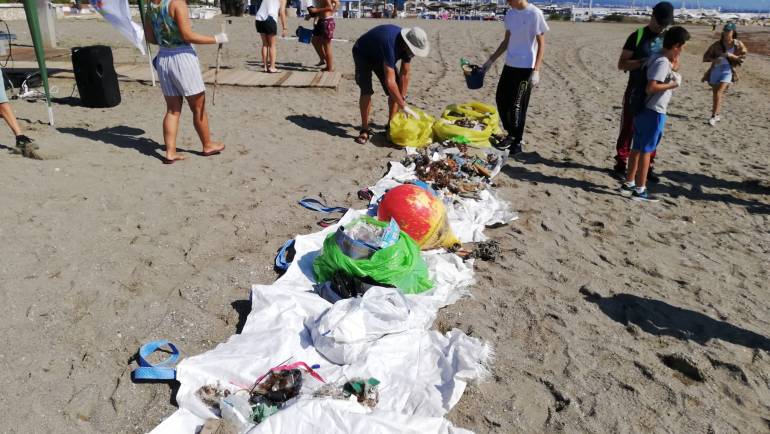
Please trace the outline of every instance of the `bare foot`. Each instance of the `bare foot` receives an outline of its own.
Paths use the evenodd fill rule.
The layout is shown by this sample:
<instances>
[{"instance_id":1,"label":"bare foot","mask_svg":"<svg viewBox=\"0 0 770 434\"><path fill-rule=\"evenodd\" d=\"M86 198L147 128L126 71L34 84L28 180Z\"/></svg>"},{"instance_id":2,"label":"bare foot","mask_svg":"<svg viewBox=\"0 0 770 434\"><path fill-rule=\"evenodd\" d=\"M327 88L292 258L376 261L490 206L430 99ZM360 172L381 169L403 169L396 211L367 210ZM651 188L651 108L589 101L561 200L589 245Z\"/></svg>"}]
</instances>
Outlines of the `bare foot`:
<instances>
[{"instance_id":1,"label":"bare foot","mask_svg":"<svg viewBox=\"0 0 770 434\"><path fill-rule=\"evenodd\" d=\"M270 73L276 73L280 71L277 69L278 68L272 67L266 71Z\"/></svg>"},{"instance_id":2,"label":"bare foot","mask_svg":"<svg viewBox=\"0 0 770 434\"><path fill-rule=\"evenodd\" d=\"M211 142L206 145L204 145L202 155L205 156L209 156L216 155L222 152L225 148L225 144L215 142Z\"/></svg>"},{"instance_id":3,"label":"bare foot","mask_svg":"<svg viewBox=\"0 0 770 434\"><path fill-rule=\"evenodd\" d=\"M165 164L172 164L178 161L184 160L185 158L184 156L177 154L167 154L163 162Z\"/></svg>"}]
</instances>

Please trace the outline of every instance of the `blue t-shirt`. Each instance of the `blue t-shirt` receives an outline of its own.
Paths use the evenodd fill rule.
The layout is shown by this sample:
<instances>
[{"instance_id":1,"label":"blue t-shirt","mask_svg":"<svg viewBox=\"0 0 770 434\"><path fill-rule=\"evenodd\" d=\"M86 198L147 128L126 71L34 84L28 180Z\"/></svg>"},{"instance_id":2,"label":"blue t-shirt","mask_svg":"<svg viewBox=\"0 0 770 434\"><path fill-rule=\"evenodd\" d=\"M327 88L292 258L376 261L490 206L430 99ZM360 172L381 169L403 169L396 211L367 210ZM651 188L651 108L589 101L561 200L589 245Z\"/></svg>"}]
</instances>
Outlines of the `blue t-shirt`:
<instances>
[{"instance_id":1,"label":"blue t-shirt","mask_svg":"<svg viewBox=\"0 0 770 434\"><path fill-rule=\"evenodd\" d=\"M378 66L384 64L396 70L396 61L410 62L412 55L402 44L398 44L398 40L401 30L399 26L387 24L374 27L359 38L355 44L353 49L357 55L363 57L371 66Z\"/></svg>"}]
</instances>

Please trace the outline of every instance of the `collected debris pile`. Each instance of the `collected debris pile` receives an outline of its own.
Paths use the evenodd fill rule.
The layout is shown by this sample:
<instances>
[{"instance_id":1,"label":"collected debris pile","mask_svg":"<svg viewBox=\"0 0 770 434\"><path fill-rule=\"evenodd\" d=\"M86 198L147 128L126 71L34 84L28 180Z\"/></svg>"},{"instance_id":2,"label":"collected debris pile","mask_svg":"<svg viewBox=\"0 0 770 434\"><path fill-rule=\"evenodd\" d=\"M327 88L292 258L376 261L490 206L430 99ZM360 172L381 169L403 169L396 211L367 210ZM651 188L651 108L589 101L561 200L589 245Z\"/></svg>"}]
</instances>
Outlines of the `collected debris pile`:
<instances>
[{"instance_id":1,"label":"collected debris pile","mask_svg":"<svg viewBox=\"0 0 770 434\"><path fill-rule=\"evenodd\" d=\"M417 151L417 153L409 155L401 161L404 166L415 165L415 175L422 181L431 183L434 189L447 191L465 197L475 198L478 192L485 189L491 184L491 180L500 170L507 156L507 152L490 149L486 150L475 149L468 146L450 141L445 141Z\"/></svg>"},{"instance_id":2,"label":"collected debris pile","mask_svg":"<svg viewBox=\"0 0 770 434\"><path fill-rule=\"evenodd\" d=\"M214 385L205 385L196 390L196 395L204 404L220 413L221 417L226 423L239 429L245 428L252 424L258 424L271 415L276 413L294 398L298 397L302 391L306 376L312 377L322 383L326 383L314 370L318 365L311 367L303 362L298 362L290 365L283 365L273 368L267 373L258 378L251 388L243 388L233 391L223 387L218 383Z\"/></svg>"},{"instance_id":3,"label":"collected debris pile","mask_svg":"<svg viewBox=\"0 0 770 434\"><path fill-rule=\"evenodd\" d=\"M485 124L479 121L468 118L463 117L463 118L458 119L453 122L454 125L473 130L478 131L482 131L486 128Z\"/></svg>"}]
</instances>

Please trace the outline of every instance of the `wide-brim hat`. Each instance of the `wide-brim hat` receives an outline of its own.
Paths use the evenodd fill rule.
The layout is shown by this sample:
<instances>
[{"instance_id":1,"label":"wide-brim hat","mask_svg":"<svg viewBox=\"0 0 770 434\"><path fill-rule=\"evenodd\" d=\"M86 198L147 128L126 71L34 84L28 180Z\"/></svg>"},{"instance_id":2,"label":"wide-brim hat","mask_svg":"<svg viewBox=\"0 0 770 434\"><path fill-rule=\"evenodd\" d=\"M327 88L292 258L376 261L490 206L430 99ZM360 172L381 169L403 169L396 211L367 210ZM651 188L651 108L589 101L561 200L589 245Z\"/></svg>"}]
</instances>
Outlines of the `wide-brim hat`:
<instances>
[{"instance_id":1,"label":"wide-brim hat","mask_svg":"<svg viewBox=\"0 0 770 434\"><path fill-rule=\"evenodd\" d=\"M430 49L430 44L426 32L422 29L418 27L414 27L412 28L403 28L401 31L401 36L413 55L420 57L424 57L428 56Z\"/></svg>"}]
</instances>

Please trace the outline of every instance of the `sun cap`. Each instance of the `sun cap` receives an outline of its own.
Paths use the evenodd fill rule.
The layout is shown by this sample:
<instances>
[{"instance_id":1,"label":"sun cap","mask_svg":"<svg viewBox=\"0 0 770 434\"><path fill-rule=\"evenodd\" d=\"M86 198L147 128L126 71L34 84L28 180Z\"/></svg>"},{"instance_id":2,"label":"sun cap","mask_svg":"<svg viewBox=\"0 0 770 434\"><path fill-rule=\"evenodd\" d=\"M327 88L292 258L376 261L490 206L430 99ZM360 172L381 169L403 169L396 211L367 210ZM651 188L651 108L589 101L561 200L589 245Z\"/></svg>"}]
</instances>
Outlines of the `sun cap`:
<instances>
[{"instance_id":1,"label":"sun cap","mask_svg":"<svg viewBox=\"0 0 770 434\"><path fill-rule=\"evenodd\" d=\"M669 2L665 1L657 3L654 7L653 6L652 15L655 19L658 25L665 27L670 26L674 21L674 6Z\"/></svg>"},{"instance_id":2,"label":"sun cap","mask_svg":"<svg viewBox=\"0 0 770 434\"><path fill-rule=\"evenodd\" d=\"M723 32L737 31L737 27L735 23L730 22L724 25Z\"/></svg>"},{"instance_id":3,"label":"sun cap","mask_svg":"<svg viewBox=\"0 0 770 434\"><path fill-rule=\"evenodd\" d=\"M414 55L418 57L425 57L429 54L430 46L426 32L422 29L418 27L414 27L412 28L403 28L400 33L404 41L412 53Z\"/></svg>"}]
</instances>

